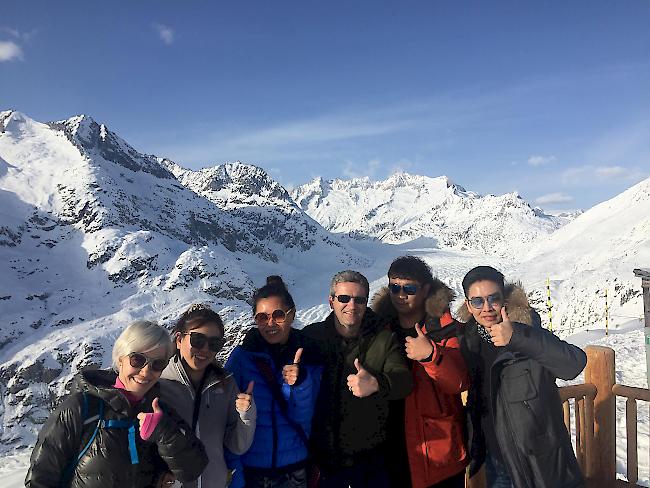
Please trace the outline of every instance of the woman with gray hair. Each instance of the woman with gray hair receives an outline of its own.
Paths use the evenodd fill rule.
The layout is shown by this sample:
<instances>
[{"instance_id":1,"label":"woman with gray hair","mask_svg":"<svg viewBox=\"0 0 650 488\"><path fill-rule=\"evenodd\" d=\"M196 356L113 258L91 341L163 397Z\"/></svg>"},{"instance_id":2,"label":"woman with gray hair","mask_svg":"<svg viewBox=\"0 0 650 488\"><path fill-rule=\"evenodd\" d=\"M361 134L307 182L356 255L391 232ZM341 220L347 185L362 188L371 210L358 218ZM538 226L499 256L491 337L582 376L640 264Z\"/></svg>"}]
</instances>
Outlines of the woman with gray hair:
<instances>
[{"instance_id":1,"label":"woman with gray hair","mask_svg":"<svg viewBox=\"0 0 650 488\"><path fill-rule=\"evenodd\" d=\"M198 478L208 462L204 447L178 415L159 401L157 382L174 351L174 346L166 329L152 322L138 321L127 327L116 340L112 351L113 370L89 370L80 372L75 378L71 392L50 416L41 431L31 457L31 464L24 484L29 488L64 487L78 488L111 487L160 487L172 484L175 478L185 482Z\"/></svg>"}]
</instances>

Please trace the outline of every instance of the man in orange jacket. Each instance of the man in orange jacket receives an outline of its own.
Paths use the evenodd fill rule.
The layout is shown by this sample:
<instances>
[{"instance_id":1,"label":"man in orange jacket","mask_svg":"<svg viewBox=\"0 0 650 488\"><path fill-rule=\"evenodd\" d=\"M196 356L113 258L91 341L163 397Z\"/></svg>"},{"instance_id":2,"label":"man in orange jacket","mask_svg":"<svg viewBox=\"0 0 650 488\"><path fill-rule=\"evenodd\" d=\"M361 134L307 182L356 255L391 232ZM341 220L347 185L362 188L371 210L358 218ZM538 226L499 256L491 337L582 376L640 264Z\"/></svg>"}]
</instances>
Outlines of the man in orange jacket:
<instances>
[{"instance_id":1,"label":"man in orange jacket","mask_svg":"<svg viewBox=\"0 0 650 488\"><path fill-rule=\"evenodd\" d=\"M448 306L454 297L453 291L434 276L425 261L413 256L404 256L394 260L388 271L389 285L374 295L372 309L386 321L402 343L412 372L414 387L412 392L406 399L391 402L388 426L388 439L386 446L388 467L393 488L403 488L410 485L414 488L463 488L468 459L465 441L465 422L460 393L468 387L468 374L453 327L449 327L450 334L446 334L445 328L454 323Z\"/></svg>"}]
</instances>

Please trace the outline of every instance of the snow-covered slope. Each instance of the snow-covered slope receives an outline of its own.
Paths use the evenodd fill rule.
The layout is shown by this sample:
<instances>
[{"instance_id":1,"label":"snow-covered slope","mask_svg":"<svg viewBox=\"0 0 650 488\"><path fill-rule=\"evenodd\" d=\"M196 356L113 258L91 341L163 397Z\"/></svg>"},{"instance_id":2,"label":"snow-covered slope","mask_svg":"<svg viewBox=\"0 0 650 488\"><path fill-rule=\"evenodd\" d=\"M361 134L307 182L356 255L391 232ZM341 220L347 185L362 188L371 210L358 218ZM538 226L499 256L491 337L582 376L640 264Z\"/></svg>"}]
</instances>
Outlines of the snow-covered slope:
<instances>
[{"instance_id":1,"label":"snow-covered slope","mask_svg":"<svg viewBox=\"0 0 650 488\"><path fill-rule=\"evenodd\" d=\"M545 310L545 280L550 277L555 327L563 330L567 329L605 327L606 290L610 312L610 325L614 327L619 323L642 313L640 280L633 275L633 269L650 267L650 178L639 183L621 194L586 211L570 223L553 233L548 239L533 246L521 262L515 265L513 273L523 278L527 288L538 290L533 297L540 310Z\"/></svg>"},{"instance_id":2,"label":"snow-covered slope","mask_svg":"<svg viewBox=\"0 0 650 488\"><path fill-rule=\"evenodd\" d=\"M490 195L482 196L458 186L445 176L434 178L397 172L384 181L371 182L368 178L328 181L318 178L293 190L292 196L301 208L330 231L378 238L387 243L401 243L424 237L437 239L439 247L476 250L510 256L515 246L525 247L532 242L549 234L562 225L562 220L545 214L541 210L532 208L516 192L499 196Z\"/></svg>"},{"instance_id":3,"label":"snow-covered slope","mask_svg":"<svg viewBox=\"0 0 650 488\"><path fill-rule=\"evenodd\" d=\"M139 153L117 135L85 115L43 125L16 111L0 111L0 306L4 322L0 330L0 444L15 446L31 443L38 424L47 416L48 407L61 395L72 374L85 365L109 366L111 344L122 328L135 318L154 318L169 323L189 302L208 302L221 311L230 328L229 335L235 341L250 322L249 298L267 274L282 274L289 284L307 282L311 272L363 266L371 261L346 243L344 237L331 235L299 209L280 186L258 167L226 164L228 199L208 198L183 185L158 158ZM252 201L257 193L267 200ZM268 196L262 187L274 189Z\"/></svg>"}]
</instances>

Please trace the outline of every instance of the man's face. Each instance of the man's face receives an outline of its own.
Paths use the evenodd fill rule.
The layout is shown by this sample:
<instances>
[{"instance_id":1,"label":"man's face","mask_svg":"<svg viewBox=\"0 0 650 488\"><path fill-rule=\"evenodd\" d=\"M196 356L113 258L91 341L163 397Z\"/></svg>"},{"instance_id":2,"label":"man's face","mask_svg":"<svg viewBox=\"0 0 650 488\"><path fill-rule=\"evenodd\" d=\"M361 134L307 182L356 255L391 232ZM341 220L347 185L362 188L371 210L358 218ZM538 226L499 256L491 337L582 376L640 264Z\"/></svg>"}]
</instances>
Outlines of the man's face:
<instances>
[{"instance_id":1,"label":"man's face","mask_svg":"<svg viewBox=\"0 0 650 488\"><path fill-rule=\"evenodd\" d=\"M477 323L489 330L494 325L502 321L501 310L504 303L503 295L497 283L490 281L484 280L473 283L468 290L468 296L465 302L467 308L474 318Z\"/></svg>"},{"instance_id":2,"label":"man's face","mask_svg":"<svg viewBox=\"0 0 650 488\"><path fill-rule=\"evenodd\" d=\"M425 310L425 302L428 296L430 289L430 285L421 285L418 281L410 279L394 278L389 278L389 284L390 298L392 303L399 315L423 314Z\"/></svg>"},{"instance_id":3,"label":"man's face","mask_svg":"<svg viewBox=\"0 0 650 488\"><path fill-rule=\"evenodd\" d=\"M358 283L348 282L335 284L334 291L334 296L329 296L329 302L340 325L351 328L360 326L366 309L368 297L364 286ZM362 301L362 303L355 303L358 301ZM347 300L347 304L342 302Z\"/></svg>"}]
</instances>

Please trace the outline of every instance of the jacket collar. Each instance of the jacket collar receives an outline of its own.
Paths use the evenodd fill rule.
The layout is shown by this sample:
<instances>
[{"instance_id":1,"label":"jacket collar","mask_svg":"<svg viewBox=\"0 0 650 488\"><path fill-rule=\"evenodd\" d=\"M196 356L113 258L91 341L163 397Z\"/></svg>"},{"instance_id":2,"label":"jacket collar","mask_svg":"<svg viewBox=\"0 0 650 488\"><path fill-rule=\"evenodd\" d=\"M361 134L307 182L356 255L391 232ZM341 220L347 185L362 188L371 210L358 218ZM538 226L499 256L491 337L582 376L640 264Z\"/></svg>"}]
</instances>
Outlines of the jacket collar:
<instances>
[{"instance_id":1,"label":"jacket collar","mask_svg":"<svg viewBox=\"0 0 650 488\"><path fill-rule=\"evenodd\" d=\"M194 388L184 368L179 354L177 352L173 357L169 364L163 372L160 378L178 381L184 384L193 391ZM217 361L211 363L206 370L207 375L202 392L203 393L210 388L220 383L232 374L224 370Z\"/></svg>"},{"instance_id":2,"label":"jacket collar","mask_svg":"<svg viewBox=\"0 0 650 488\"><path fill-rule=\"evenodd\" d=\"M108 404L111 408L117 412L127 416L131 416L132 408L124 394L114 387L115 381L117 377L117 373L112 370L85 370L76 375L73 381L71 391L85 392L91 395L98 397ZM146 394L143 398L143 403L150 405L153 399L160 396L158 383L156 383Z\"/></svg>"}]
</instances>

